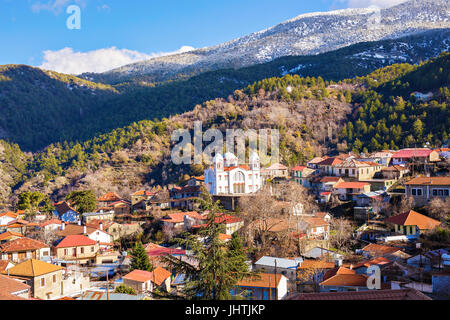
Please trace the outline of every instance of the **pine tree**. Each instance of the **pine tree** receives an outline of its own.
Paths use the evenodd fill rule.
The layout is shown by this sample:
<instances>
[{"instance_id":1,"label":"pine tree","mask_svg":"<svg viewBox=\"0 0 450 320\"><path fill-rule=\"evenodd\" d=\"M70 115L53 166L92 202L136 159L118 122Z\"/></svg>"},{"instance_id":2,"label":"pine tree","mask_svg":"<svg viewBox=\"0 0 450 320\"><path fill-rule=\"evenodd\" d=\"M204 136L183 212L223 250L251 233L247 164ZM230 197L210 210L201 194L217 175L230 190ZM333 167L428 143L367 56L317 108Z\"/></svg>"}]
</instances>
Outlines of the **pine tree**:
<instances>
[{"instance_id":1,"label":"pine tree","mask_svg":"<svg viewBox=\"0 0 450 320\"><path fill-rule=\"evenodd\" d=\"M138 242L136 242L134 247L131 253L132 258L131 259L131 271L135 270L152 271L153 267L149 260L148 256L143 245L139 240Z\"/></svg>"},{"instance_id":2,"label":"pine tree","mask_svg":"<svg viewBox=\"0 0 450 320\"><path fill-rule=\"evenodd\" d=\"M242 276L248 273L249 269L248 265L246 264L247 258L243 248L241 239L236 231L233 235L228 247L228 258L234 273L235 272Z\"/></svg>"},{"instance_id":3,"label":"pine tree","mask_svg":"<svg viewBox=\"0 0 450 320\"><path fill-rule=\"evenodd\" d=\"M228 300L232 298L231 291L239 280L248 275L254 274L249 271L242 254L238 240L236 238L229 247L219 238L219 234L223 231L224 226L217 221L217 214L220 210L219 203L212 200L212 196L203 188L203 199L201 204L201 208L208 212L208 219L205 228L199 232L199 236L205 240L201 242L196 235L189 235L184 239L177 239L179 243L192 251L198 263L197 267L177 259L168 255L163 259L178 273L184 273L187 280L182 292L183 298L190 300Z\"/></svg>"}]
</instances>

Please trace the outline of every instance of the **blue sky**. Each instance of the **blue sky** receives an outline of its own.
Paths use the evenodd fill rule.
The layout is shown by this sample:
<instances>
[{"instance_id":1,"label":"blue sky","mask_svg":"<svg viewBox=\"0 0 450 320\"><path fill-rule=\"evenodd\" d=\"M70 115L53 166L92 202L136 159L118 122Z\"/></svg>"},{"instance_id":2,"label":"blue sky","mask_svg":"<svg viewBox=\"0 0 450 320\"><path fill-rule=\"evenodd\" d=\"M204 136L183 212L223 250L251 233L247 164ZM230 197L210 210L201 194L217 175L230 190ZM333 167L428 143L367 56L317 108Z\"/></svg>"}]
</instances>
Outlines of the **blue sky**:
<instances>
[{"instance_id":1,"label":"blue sky","mask_svg":"<svg viewBox=\"0 0 450 320\"><path fill-rule=\"evenodd\" d=\"M25 64L74 73L80 68L94 68L85 60L98 61L95 65L115 66L179 50L183 45L185 50L215 45L254 32L270 27L303 13L381 4L391 0L226 0L134 0L130 1L118 0L0 0L0 37L2 41L2 50L0 50L0 64ZM81 30L69 30L66 26L67 15L66 8L73 3L81 7ZM75 69L68 59L79 61Z\"/></svg>"}]
</instances>

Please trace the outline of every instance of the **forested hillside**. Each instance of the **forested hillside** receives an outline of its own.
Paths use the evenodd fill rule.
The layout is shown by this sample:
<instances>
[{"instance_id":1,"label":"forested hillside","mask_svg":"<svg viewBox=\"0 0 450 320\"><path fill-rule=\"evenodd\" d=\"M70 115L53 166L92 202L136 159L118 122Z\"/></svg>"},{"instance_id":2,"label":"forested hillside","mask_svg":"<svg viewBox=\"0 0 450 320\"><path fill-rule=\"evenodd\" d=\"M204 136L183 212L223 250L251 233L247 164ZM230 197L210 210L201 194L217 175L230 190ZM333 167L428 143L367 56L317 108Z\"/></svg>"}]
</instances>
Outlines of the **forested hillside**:
<instances>
[{"instance_id":1,"label":"forested hillside","mask_svg":"<svg viewBox=\"0 0 450 320\"><path fill-rule=\"evenodd\" d=\"M409 147L421 147L427 143L437 147L447 141L450 135L450 111L448 107L450 96L449 85L450 75L448 71L450 66L450 53L443 53L439 58L433 59L418 66L413 66L405 64L388 67L375 72L362 79L368 88L357 93L354 98L354 102L360 106L356 114L343 129L343 139L349 143L350 148L357 152L364 152L383 149L394 149ZM416 92L426 94L431 92L432 96L424 102L414 94Z\"/></svg>"},{"instance_id":2,"label":"forested hillside","mask_svg":"<svg viewBox=\"0 0 450 320\"><path fill-rule=\"evenodd\" d=\"M226 98L235 91L263 79L282 76L286 74L298 74L303 77L321 77L325 80L337 81L358 76L363 76L379 68L398 62L418 63L436 55L449 47L450 29L429 31L424 33L394 40L361 43L327 53L314 56L284 57L268 63L241 69L228 69L204 73L191 77L187 75L177 80L160 83L149 82L145 77L131 78L129 82L105 85L70 76L59 74L25 66L5 66L0 68L0 138L13 143L18 143L23 150L32 151L40 150L52 143L68 141L85 141L101 134L143 120L161 119L192 110L194 106L205 101L219 97Z\"/></svg>"},{"instance_id":3,"label":"forested hillside","mask_svg":"<svg viewBox=\"0 0 450 320\"><path fill-rule=\"evenodd\" d=\"M364 77L335 82L325 80L321 77L301 77L294 75L264 79L235 92L226 99L219 98L196 105L192 111L155 121L144 120L79 143L75 142L54 143L39 153L23 153L17 145L1 142L2 200L5 204L14 202L15 197L7 196L29 190L37 190L52 195L54 200L74 189L89 188L99 193L111 190L126 194L145 185L164 185L186 181L192 175L202 175L203 166L174 166L170 160L170 154L173 143L170 138L173 130L180 128L192 129L194 121L202 120L204 130L213 127L223 130L235 128L248 129L272 128L279 129L281 136L280 147L281 161L287 165L303 164L313 157L338 151L353 151L358 152L383 149L419 146L427 142L438 148L449 137L449 113L447 107L449 96L447 71L450 53L443 53L440 57L416 66L405 64L394 65L374 72ZM410 95L419 90L433 92L431 101L422 102Z\"/></svg>"}]
</instances>

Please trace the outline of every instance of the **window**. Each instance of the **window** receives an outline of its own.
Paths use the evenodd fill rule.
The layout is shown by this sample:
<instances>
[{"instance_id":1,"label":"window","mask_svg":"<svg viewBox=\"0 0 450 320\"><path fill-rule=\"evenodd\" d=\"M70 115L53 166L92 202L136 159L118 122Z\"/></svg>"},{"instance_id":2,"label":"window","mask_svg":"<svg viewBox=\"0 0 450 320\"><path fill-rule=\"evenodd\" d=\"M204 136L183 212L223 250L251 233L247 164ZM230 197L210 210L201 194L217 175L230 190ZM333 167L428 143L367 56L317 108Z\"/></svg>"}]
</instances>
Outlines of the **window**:
<instances>
[{"instance_id":1,"label":"window","mask_svg":"<svg viewBox=\"0 0 450 320\"><path fill-rule=\"evenodd\" d=\"M81 254L84 254L84 247L82 247L80 248Z\"/></svg>"},{"instance_id":2,"label":"window","mask_svg":"<svg viewBox=\"0 0 450 320\"><path fill-rule=\"evenodd\" d=\"M41 278L41 287L44 287L45 285L45 278Z\"/></svg>"},{"instance_id":3,"label":"window","mask_svg":"<svg viewBox=\"0 0 450 320\"><path fill-rule=\"evenodd\" d=\"M433 189L432 193L434 197L435 196L448 196L449 194L449 190L447 189Z\"/></svg>"},{"instance_id":4,"label":"window","mask_svg":"<svg viewBox=\"0 0 450 320\"><path fill-rule=\"evenodd\" d=\"M64 255L66 255L67 257L68 253L68 249L64 249Z\"/></svg>"},{"instance_id":5,"label":"window","mask_svg":"<svg viewBox=\"0 0 450 320\"><path fill-rule=\"evenodd\" d=\"M412 188L411 192L413 196L422 196L422 189L420 188Z\"/></svg>"},{"instance_id":6,"label":"window","mask_svg":"<svg viewBox=\"0 0 450 320\"><path fill-rule=\"evenodd\" d=\"M94 252L94 247L92 246L91 248L91 252Z\"/></svg>"},{"instance_id":7,"label":"window","mask_svg":"<svg viewBox=\"0 0 450 320\"><path fill-rule=\"evenodd\" d=\"M56 275L53 275L53 283L56 283Z\"/></svg>"}]
</instances>

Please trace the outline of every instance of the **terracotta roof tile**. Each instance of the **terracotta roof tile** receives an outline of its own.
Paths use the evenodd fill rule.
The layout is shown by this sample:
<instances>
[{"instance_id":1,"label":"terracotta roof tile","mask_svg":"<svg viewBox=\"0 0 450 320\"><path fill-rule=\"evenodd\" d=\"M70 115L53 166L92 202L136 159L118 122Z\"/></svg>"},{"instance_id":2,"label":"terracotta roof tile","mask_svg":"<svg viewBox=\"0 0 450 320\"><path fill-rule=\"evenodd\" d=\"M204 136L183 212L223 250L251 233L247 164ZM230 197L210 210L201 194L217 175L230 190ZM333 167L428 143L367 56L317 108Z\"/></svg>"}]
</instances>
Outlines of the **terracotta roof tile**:
<instances>
[{"instance_id":1,"label":"terracotta roof tile","mask_svg":"<svg viewBox=\"0 0 450 320\"><path fill-rule=\"evenodd\" d=\"M0 234L0 241L9 240L10 240L15 237L23 238L24 236L22 234L15 232L11 231L7 231L5 232Z\"/></svg>"},{"instance_id":2,"label":"terracotta roof tile","mask_svg":"<svg viewBox=\"0 0 450 320\"><path fill-rule=\"evenodd\" d=\"M405 185L436 185L449 186L450 184L450 179L449 175L444 177L418 177L411 180L405 183Z\"/></svg>"},{"instance_id":3,"label":"terracotta roof tile","mask_svg":"<svg viewBox=\"0 0 450 320\"><path fill-rule=\"evenodd\" d=\"M286 300L360 300L358 301L367 300L433 300L417 290L407 288L409 289L391 290L372 290L353 292L335 292L313 293L295 293L289 296Z\"/></svg>"},{"instance_id":4,"label":"terracotta roof tile","mask_svg":"<svg viewBox=\"0 0 450 320\"><path fill-rule=\"evenodd\" d=\"M10 263L10 261L6 260L0 260L0 273L6 270L6 269Z\"/></svg>"},{"instance_id":5,"label":"terracotta roof tile","mask_svg":"<svg viewBox=\"0 0 450 320\"><path fill-rule=\"evenodd\" d=\"M122 199L117 193L113 192L109 192L107 193L99 198L98 197L98 201L103 202L109 202L118 201Z\"/></svg>"},{"instance_id":6,"label":"terracotta roof tile","mask_svg":"<svg viewBox=\"0 0 450 320\"><path fill-rule=\"evenodd\" d=\"M152 272L140 270L134 270L123 277L124 280L125 279L140 282L144 282L151 281L153 276Z\"/></svg>"},{"instance_id":7,"label":"terracotta roof tile","mask_svg":"<svg viewBox=\"0 0 450 320\"><path fill-rule=\"evenodd\" d=\"M165 269L159 266L153 270L152 273L153 274L152 281L153 282L159 286L168 278L171 276L171 273Z\"/></svg>"},{"instance_id":8,"label":"terracotta roof tile","mask_svg":"<svg viewBox=\"0 0 450 320\"><path fill-rule=\"evenodd\" d=\"M397 152L391 157L394 158L403 158L422 157L427 157L431 154L432 150L428 149L420 149L416 148L418 149L404 149Z\"/></svg>"},{"instance_id":9,"label":"terracotta roof tile","mask_svg":"<svg viewBox=\"0 0 450 320\"><path fill-rule=\"evenodd\" d=\"M48 248L50 247L46 244L40 241L25 237L23 237L8 242L0 246L0 252L8 253L15 252L27 251L36 250L44 248Z\"/></svg>"},{"instance_id":10,"label":"terracotta roof tile","mask_svg":"<svg viewBox=\"0 0 450 320\"><path fill-rule=\"evenodd\" d=\"M441 222L411 210L402 214L390 217L385 220L386 222L398 225L409 226L417 226L421 230L426 230L433 229L441 224Z\"/></svg>"},{"instance_id":11,"label":"terracotta roof tile","mask_svg":"<svg viewBox=\"0 0 450 320\"><path fill-rule=\"evenodd\" d=\"M402 250L399 248L381 245L375 244L372 243L363 248L362 251L366 251L372 253L370 254L381 255L394 253L400 251Z\"/></svg>"},{"instance_id":12,"label":"terracotta roof tile","mask_svg":"<svg viewBox=\"0 0 450 320\"><path fill-rule=\"evenodd\" d=\"M190 212L181 212L169 214L161 219L164 220L162 221L173 223L179 223L184 222L184 217L187 215L193 218L200 219L202 219L202 216L197 212L194 211Z\"/></svg>"},{"instance_id":13,"label":"terracotta roof tile","mask_svg":"<svg viewBox=\"0 0 450 320\"><path fill-rule=\"evenodd\" d=\"M320 283L321 286L351 286L366 287L368 278L366 275L356 274L349 274L345 273L347 274L337 274Z\"/></svg>"},{"instance_id":14,"label":"terracotta roof tile","mask_svg":"<svg viewBox=\"0 0 450 320\"><path fill-rule=\"evenodd\" d=\"M28 290L30 289L30 286L26 284L12 278L4 275L0 275L0 292L12 294L19 291Z\"/></svg>"},{"instance_id":15,"label":"terracotta roof tile","mask_svg":"<svg viewBox=\"0 0 450 320\"><path fill-rule=\"evenodd\" d=\"M278 287L280 281L283 276L284 275L278 274L277 274L275 278L275 274L261 273L254 277L248 277L241 280L237 282L237 285L243 287L249 287L270 288L274 288Z\"/></svg>"},{"instance_id":16,"label":"terracotta roof tile","mask_svg":"<svg viewBox=\"0 0 450 320\"><path fill-rule=\"evenodd\" d=\"M65 269L64 268L38 260L30 259L17 265L7 270L7 272L12 276L34 277L53 272Z\"/></svg>"},{"instance_id":17,"label":"terracotta roof tile","mask_svg":"<svg viewBox=\"0 0 450 320\"><path fill-rule=\"evenodd\" d=\"M330 166L334 166L342 162L343 161L337 158L331 157L332 158L328 158L317 163L316 164L320 166L324 166L326 165Z\"/></svg>"},{"instance_id":18,"label":"terracotta roof tile","mask_svg":"<svg viewBox=\"0 0 450 320\"><path fill-rule=\"evenodd\" d=\"M85 236L81 235L69 235L64 238L60 241L56 247L57 248L77 247L78 246L89 246L97 244L97 242Z\"/></svg>"},{"instance_id":19,"label":"terracotta roof tile","mask_svg":"<svg viewBox=\"0 0 450 320\"><path fill-rule=\"evenodd\" d=\"M366 186L371 184L364 182L341 182L334 186L335 189L358 189L363 188Z\"/></svg>"}]
</instances>

